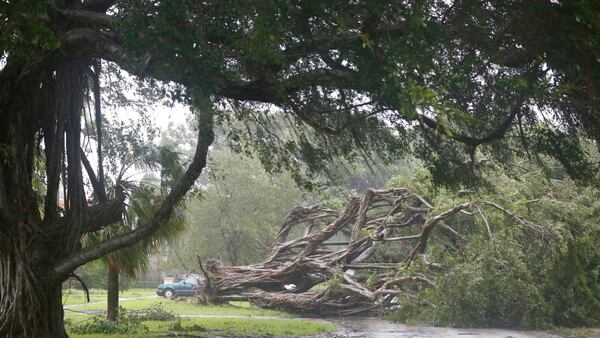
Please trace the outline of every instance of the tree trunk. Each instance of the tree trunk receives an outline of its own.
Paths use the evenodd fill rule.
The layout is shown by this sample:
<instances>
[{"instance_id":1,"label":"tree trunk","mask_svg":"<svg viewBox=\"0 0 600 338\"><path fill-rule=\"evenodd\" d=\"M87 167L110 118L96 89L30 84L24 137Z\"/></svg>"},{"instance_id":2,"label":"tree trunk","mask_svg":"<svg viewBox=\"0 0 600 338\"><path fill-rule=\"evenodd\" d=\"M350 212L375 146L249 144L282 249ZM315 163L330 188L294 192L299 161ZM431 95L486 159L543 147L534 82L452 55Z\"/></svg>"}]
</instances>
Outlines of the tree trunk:
<instances>
[{"instance_id":1,"label":"tree trunk","mask_svg":"<svg viewBox=\"0 0 600 338\"><path fill-rule=\"evenodd\" d=\"M0 78L0 337L65 337L61 292L62 282L71 273L55 274L54 264L80 248L80 238L85 218L83 184L78 169L78 157L71 151L65 154L65 141L72 148L79 148L80 116L85 87L80 66L69 60L50 69L33 68L28 73L23 65L7 64ZM43 134L47 188L44 200L40 200L32 185L42 169L36 167L36 158L42 136L39 129ZM69 159L66 178L62 184L71 188L64 202L65 213L61 216L58 210L58 191L61 172L65 172L62 162L66 154Z\"/></svg>"},{"instance_id":2,"label":"tree trunk","mask_svg":"<svg viewBox=\"0 0 600 338\"><path fill-rule=\"evenodd\" d=\"M117 266L109 258L108 271L108 275L107 298L107 319L111 321L116 321L118 316L119 300L119 271Z\"/></svg>"},{"instance_id":3,"label":"tree trunk","mask_svg":"<svg viewBox=\"0 0 600 338\"><path fill-rule=\"evenodd\" d=\"M42 74L34 70L24 73L24 66L20 64L5 65L0 78L0 337L66 337L63 324L63 312L61 300L61 282L52 273L52 267L56 258L65 253L64 231L55 220L55 213L47 212L43 221L40 212L40 204L36 197L32 187L34 168L34 155L36 151L36 132L39 126L42 107L54 112L55 105L49 106L49 100L57 100L49 95L55 87L48 85L40 89L39 78ZM49 191L47 198L56 210L56 195ZM63 131L55 126L54 131L59 132ZM47 180L54 182L54 177Z\"/></svg>"},{"instance_id":4,"label":"tree trunk","mask_svg":"<svg viewBox=\"0 0 600 338\"><path fill-rule=\"evenodd\" d=\"M67 337L64 327L63 316L61 282L49 279L50 272L46 267L44 256L40 257L30 253L31 249L24 246L24 241L15 240L13 245L8 244L9 249L4 246L5 242L0 243L3 248L0 254L0 337L50 337L55 338Z\"/></svg>"}]
</instances>

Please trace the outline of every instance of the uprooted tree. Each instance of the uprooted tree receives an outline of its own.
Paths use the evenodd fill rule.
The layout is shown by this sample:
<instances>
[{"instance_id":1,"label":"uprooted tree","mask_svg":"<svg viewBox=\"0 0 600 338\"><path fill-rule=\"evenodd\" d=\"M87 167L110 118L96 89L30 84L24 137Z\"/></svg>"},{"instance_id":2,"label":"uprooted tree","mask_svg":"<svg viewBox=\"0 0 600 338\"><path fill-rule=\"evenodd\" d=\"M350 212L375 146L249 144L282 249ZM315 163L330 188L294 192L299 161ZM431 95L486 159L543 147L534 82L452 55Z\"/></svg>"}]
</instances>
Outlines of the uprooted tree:
<instances>
[{"instance_id":1,"label":"uprooted tree","mask_svg":"<svg viewBox=\"0 0 600 338\"><path fill-rule=\"evenodd\" d=\"M210 259L203 264L199 258L199 267L206 278L201 282L197 297L202 302L222 302L236 300L247 300L256 305L308 313L328 315L348 315L398 305L398 297L415 297L412 291L402 286L418 283L426 287L438 288L430 277L421 273L400 273L400 268L407 268L417 259L434 271L444 269L441 265L426 258L426 247L432 232L436 227L455 248L460 248L462 236L446 221L457 213L463 213L471 217L483 217L490 236L491 231L483 209L501 212L524 231L548 238L552 235L547 228L524 219L496 203L488 201L475 201L465 202L438 213L434 213L434 208L426 199L406 189L397 188L385 190L368 190L363 198L352 197L342 212L318 206L299 207L292 210L285 219L267 257L260 263L243 266L223 266L216 260ZM405 249L406 255L403 261L396 263L381 262L369 260L378 245L391 242ZM310 291L313 287L324 282L326 287L318 291ZM288 238L293 230L303 231L294 238ZM334 241L334 237L348 239L343 241Z\"/></svg>"},{"instance_id":2,"label":"uprooted tree","mask_svg":"<svg viewBox=\"0 0 600 338\"><path fill-rule=\"evenodd\" d=\"M591 2L551 1L521 1L480 3L469 1L206 1L19 0L0 3L0 275L0 336L64 337L61 284L79 266L142 240L159 229L205 167L207 152L213 138L213 123L231 126L228 137L238 151L254 146L267 170L290 169L299 182L323 169L333 155L352 159L378 155L388 160L411 152L425 160L438 183L453 183L459 177L476 184L478 168L494 158L508 164L511 154L548 155L557 158L574 178L584 179L593 176L593 166L581 142L583 136L599 141L598 90L600 81L598 4ZM100 73L104 61L141 78L172 83L168 95L194 106L198 116L197 147L187 171L171 189L152 217L134 230L82 250L82 236L121 221L125 200L107 198L102 166L102 121ZM89 96L93 96L99 167L87 166L81 147L83 118ZM276 105L293 132L284 138L272 124ZM94 192L93 203L87 203L91 188L84 185L84 168ZM58 201L59 188L64 192L64 205Z\"/></svg>"}]
</instances>

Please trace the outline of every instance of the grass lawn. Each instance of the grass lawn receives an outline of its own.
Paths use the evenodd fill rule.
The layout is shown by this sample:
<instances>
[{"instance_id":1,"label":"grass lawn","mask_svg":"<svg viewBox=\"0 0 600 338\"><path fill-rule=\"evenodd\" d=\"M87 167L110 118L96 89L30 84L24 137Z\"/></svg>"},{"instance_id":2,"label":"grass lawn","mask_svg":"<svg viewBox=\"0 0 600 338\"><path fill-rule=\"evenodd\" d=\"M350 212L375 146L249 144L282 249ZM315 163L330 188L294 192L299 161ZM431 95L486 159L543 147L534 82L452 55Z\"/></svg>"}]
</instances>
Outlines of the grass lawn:
<instances>
[{"instance_id":1,"label":"grass lawn","mask_svg":"<svg viewBox=\"0 0 600 338\"><path fill-rule=\"evenodd\" d=\"M120 334L107 334L103 333L93 334L77 334L69 332L70 337L91 338L99 338L104 337L115 338L119 337L135 338L163 336L170 333L181 335L196 335L204 337L225 336L237 337L244 336L260 337L269 336L292 336L290 337L313 335L335 331L336 326L330 323L295 319L278 319L240 318L182 318L177 320L167 321L145 321L141 323L146 327L134 333ZM64 317L76 325L89 320L91 316L73 314L67 312Z\"/></svg>"},{"instance_id":2,"label":"grass lawn","mask_svg":"<svg viewBox=\"0 0 600 338\"><path fill-rule=\"evenodd\" d=\"M280 311L263 309L250 306L248 302L233 302L229 305L198 305L184 300L180 301L161 298L159 299L136 299L121 301L119 305L129 310L140 310L149 308L154 305L160 303L161 307L166 310L175 314L210 315L254 316L291 317L294 315ZM82 311L101 311L106 309L105 298L103 303L89 304L75 307L73 310Z\"/></svg>"},{"instance_id":3,"label":"grass lawn","mask_svg":"<svg viewBox=\"0 0 600 338\"><path fill-rule=\"evenodd\" d=\"M97 338L103 337L118 338L124 337L134 338L163 336L169 334L209 337L220 336L238 337L243 336L258 337L269 336L306 336L329 332L333 332L337 328L334 324L316 321L293 319L293 314L281 311L261 309L252 306L247 302L234 302L230 304L209 306L195 304L191 302L183 300L178 301L161 298L122 300L119 305L128 310L142 310L150 308L159 304L162 309L177 315L251 316L261 316L278 317L282 319L250 318L201 318L181 317L177 320L161 321L142 321L142 327L135 332L123 334L108 334L104 333L84 334L68 333L72 337ZM106 292L102 290L91 290L90 295L91 301L101 301L100 303L90 304L74 307L73 310L90 312L105 311L106 307ZM65 319L71 323L71 327L82 325L93 321L94 316L76 313L66 308L65 313ZM85 303L84 294L78 290L71 290L79 293L65 294L63 301L65 305ZM131 289L120 295L125 298L144 296L150 294L141 290Z\"/></svg>"},{"instance_id":4,"label":"grass lawn","mask_svg":"<svg viewBox=\"0 0 600 338\"><path fill-rule=\"evenodd\" d=\"M555 333L563 337L570 338L583 338L596 337L600 337L600 328L561 328L552 331L552 333Z\"/></svg>"},{"instance_id":5,"label":"grass lawn","mask_svg":"<svg viewBox=\"0 0 600 338\"><path fill-rule=\"evenodd\" d=\"M67 305L78 304L86 303L86 299L85 292L82 290L72 288L70 289L63 289L63 305ZM120 296L125 298L155 295L156 294L154 289L141 289L131 288L126 290L120 291ZM106 301L107 295L107 291L102 289L90 289L90 302L101 301Z\"/></svg>"}]
</instances>

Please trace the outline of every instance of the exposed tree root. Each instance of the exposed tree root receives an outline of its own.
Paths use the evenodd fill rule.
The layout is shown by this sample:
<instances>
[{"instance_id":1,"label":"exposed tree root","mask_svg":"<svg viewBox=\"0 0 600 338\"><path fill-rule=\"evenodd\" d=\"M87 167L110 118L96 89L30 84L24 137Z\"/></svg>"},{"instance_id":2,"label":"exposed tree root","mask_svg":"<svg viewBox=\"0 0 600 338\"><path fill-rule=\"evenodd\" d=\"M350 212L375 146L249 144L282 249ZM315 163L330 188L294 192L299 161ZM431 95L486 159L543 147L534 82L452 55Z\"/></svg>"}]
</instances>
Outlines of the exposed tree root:
<instances>
[{"instance_id":1,"label":"exposed tree root","mask_svg":"<svg viewBox=\"0 0 600 338\"><path fill-rule=\"evenodd\" d=\"M444 238L456 248L463 237L444 221L461 212L468 217L482 216L491 235L491 230L482 209L486 207L501 211L525 229L543 235L550 235L547 229L521 218L512 212L494 203L472 201L463 203L438 213L433 213L433 206L423 198L405 189L386 190L369 190L362 198L352 197L344 210L340 212L319 206L299 207L292 210L284 221L270 251L262 263L243 266L225 266L213 259L207 261L204 267L199 259L199 266L207 278L201 285L198 294L199 301L215 303L236 300L246 300L263 307L284 309L290 311L328 315L348 315L393 305L396 297L414 297L405 286L438 288L431 279L421 274L403 275L398 272L401 267L408 267L417 259L431 271L443 269L440 264L428 261L424 254L432 231L436 226ZM376 248L385 243L396 246L406 257L398 257L393 263L373 261ZM325 282L325 288L318 291L310 290L315 286ZM292 233L297 235L290 240Z\"/></svg>"}]
</instances>

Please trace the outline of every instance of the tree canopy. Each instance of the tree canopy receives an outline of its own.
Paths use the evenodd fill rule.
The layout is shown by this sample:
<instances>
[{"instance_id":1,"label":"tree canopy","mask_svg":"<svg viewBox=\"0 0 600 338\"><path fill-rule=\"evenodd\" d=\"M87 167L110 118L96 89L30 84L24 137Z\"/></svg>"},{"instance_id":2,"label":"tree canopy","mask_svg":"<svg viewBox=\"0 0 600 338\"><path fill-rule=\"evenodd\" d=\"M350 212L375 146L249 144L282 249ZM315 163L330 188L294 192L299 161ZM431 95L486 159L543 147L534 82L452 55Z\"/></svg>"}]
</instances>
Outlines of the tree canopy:
<instances>
[{"instance_id":1,"label":"tree canopy","mask_svg":"<svg viewBox=\"0 0 600 338\"><path fill-rule=\"evenodd\" d=\"M280 1L209 1L201 4L191 1L173 3L161 1L89 1L77 6L12 3L7 10L34 9L33 15L16 18L7 13L3 40L10 40L5 55L21 55L35 46L43 58L59 49L110 60L134 74L177 83L184 87L175 90L174 97L201 91L217 103L234 105L236 113L223 113L223 120L240 119L253 125L251 144L265 149L264 163L269 167L299 168L295 158L309 164L310 172L320 169L332 155L355 156L364 150L388 157L412 151L423 158L441 181L466 174L475 164L476 147L482 148L482 157L506 157L512 154L545 154L558 158L574 177L587 176L590 165L579 138L598 139L598 78L600 70L598 4L592 1L530 2L526 1L452 2L435 1L390 3L385 1ZM293 124L313 127L293 140L277 138L267 130L271 104L282 110ZM52 18L67 23L62 27L54 27ZM25 30L22 26L33 22L38 24Z\"/></svg>"}]
</instances>

